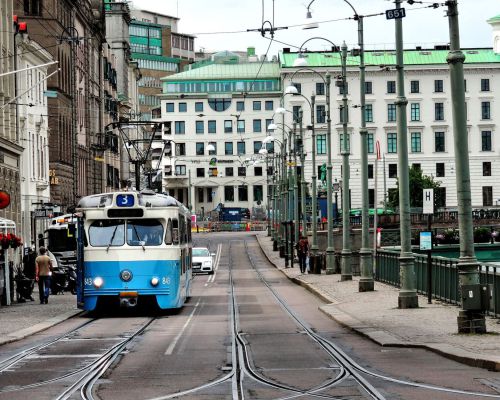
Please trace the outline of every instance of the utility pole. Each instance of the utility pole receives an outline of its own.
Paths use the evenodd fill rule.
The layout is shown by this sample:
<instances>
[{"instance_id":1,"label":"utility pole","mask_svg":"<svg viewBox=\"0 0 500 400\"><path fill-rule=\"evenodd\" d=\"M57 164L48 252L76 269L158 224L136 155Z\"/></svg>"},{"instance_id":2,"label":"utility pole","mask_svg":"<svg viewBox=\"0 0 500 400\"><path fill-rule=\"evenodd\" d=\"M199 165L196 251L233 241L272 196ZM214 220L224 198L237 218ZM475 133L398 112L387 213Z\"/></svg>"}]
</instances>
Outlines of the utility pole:
<instances>
[{"instance_id":1,"label":"utility pole","mask_svg":"<svg viewBox=\"0 0 500 400\"><path fill-rule=\"evenodd\" d=\"M317 235L317 179L316 156L316 137L314 123L315 125L315 119L314 115L315 109L315 95L314 92L311 96L311 120L312 142L312 200L312 232L311 259L315 259L313 263L315 270L321 270L316 266L318 261L316 257L318 252Z\"/></svg>"},{"instance_id":2,"label":"utility pole","mask_svg":"<svg viewBox=\"0 0 500 400\"><path fill-rule=\"evenodd\" d=\"M301 116L299 129L300 135L300 139L298 149L300 151L301 171L301 201L302 223L302 235L307 237L307 222L306 199L306 194L305 169L305 157L306 155L304 149L304 142L305 142L303 126L303 114L301 110Z\"/></svg>"},{"instance_id":3,"label":"utility pole","mask_svg":"<svg viewBox=\"0 0 500 400\"><path fill-rule=\"evenodd\" d=\"M474 248L470 181L468 136L465 106L465 94L463 64L465 60L465 56L460 48L458 13L457 0L446 1L450 36L450 51L447 57L450 71L454 140L459 227L460 237L460 257L457 265L459 277L459 287L461 292L464 285L479 285L479 271ZM458 328L458 333L486 333L485 314L478 310L463 310L463 294L462 297L462 307L457 318Z\"/></svg>"},{"instance_id":4,"label":"utility pole","mask_svg":"<svg viewBox=\"0 0 500 400\"><path fill-rule=\"evenodd\" d=\"M332 150L331 127L331 110L330 112L331 105L330 101L331 91L330 87L331 85L331 76L328 71L325 76L326 80L326 91L327 113L327 238L326 261L326 274L335 274L334 257L333 233L332 192Z\"/></svg>"},{"instance_id":5,"label":"utility pole","mask_svg":"<svg viewBox=\"0 0 500 400\"><path fill-rule=\"evenodd\" d=\"M350 219L349 192L350 171L349 162L349 155L348 124L347 91L346 70L347 46L344 41L342 48L342 54L341 58L342 68L342 91L343 95L342 100L342 108L343 144L341 152L342 156L342 185L343 189L342 202L342 221L343 245L341 255L341 281L352 280L351 253L350 232L350 226L349 217Z\"/></svg>"},{"instance_id":6,"label":"utility pole","mask_svg":"<svg viewBox=\"0 0 500 400\"><path fill-rule=\"evenodd\" d=\"M397 87L397 98L395 103L397 110L397 131L399 195L401 252L399 260L400 266L400 283L401 287L398 298L398 307L403 309L410 308L418 308L418 298L416 290L416 277L414 269L414 258L411 247L410 205L409 186L408 151L407 136L407 121L406 110L408 101L405 96L404 79L403 42L402 19L396 17L395 22L396 31ZM395 0L396 10L400 10L402 0Z\"/></svg>"},{"instance_id":7,"label":"utility pole","mask_svg":"<svg viewBox=\"0 0 500 400\"><path fill-rule=\"evenodd\" d=\"M366 128L365 101L365 72L364 49L363 20L363 16L358 16L356 12L355 17L358 17L358 38L360 62L359 66L360 74L360 93L361 125L360 133L361 147L361 180L362 216L362 230L361 247L359 252L360 256L360 269L361 275L358 288L360 292L373 291L374 287L372 259L372 255L369 246L369 215L368 211L369 207L368 180L368 132ZM375 201L375 217L376 219L377 207ZM374 226L374 236L376 235Z\"/></svg>"}]
</instances>

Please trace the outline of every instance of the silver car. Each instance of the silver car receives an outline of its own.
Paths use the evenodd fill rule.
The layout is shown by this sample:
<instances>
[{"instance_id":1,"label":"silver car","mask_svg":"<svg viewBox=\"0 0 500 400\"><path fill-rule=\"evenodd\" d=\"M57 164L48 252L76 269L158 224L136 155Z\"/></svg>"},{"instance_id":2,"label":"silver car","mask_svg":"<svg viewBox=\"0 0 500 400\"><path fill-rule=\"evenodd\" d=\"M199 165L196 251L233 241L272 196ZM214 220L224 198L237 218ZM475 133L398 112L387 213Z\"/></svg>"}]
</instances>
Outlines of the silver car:
<instances>
[{"instance_id":1,"label":"silver car","mask_svg":"<svg viewBox=\"0 0 500 400\"><path fill-rule=\"evenodd\" d=\"M192 265L193 273L205 273L212 274L214 273L213 264L213 258L215 254L209 252L208 248L202 247L194 247L192 250Z\"/></svg>"}]
</instances>

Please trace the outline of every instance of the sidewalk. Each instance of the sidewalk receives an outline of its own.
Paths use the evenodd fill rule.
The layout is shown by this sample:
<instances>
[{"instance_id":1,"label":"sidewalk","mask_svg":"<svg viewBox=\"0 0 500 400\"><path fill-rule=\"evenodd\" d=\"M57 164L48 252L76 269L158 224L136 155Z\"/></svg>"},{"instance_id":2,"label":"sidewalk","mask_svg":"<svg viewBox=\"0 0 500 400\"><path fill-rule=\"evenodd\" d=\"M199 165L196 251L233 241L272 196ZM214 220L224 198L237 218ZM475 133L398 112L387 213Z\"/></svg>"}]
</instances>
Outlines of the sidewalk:
<instances>
[{"instance_id":1,"label":"sidewalk","mask_svg":"<svg viewBox=\"0 0 500 400\"><path fill-rule=\"evenodd\" d=\"M50 296L48 304L40 304L38 296L38 289L36 285L33 294L34 301L29 300L24 303L18 303L15 301L9 306L0 307L0 345L19 340L33 334L49 328L63 321L76 315L81 312L76 306L76 296L68 293Z\"/></svg>"},{"instance_id":2,"label":"sidewalk","mask_svg":"<svg viewBox=\"0 0 500 400\"><path fill-rule=\"evenodd\" d=\"M402 347L422 347L462 363L491 370L500 371L500 321L486 316L487 334L482 335L457 333L457 323L458 307L434 300L429 305L425 296L419 296L419 309L398 309L398 288L375 281L375 291L362 293L358 291L359 277L353 277L352 281L340 282L340 275L312 274L301 274L297 263L294 268L285 268L285 260L279 257L279 253L272 250L272 240L263 233L259 233L256 237L266 257L283 273L294 282L303 286L324 300L328 304L321 306L320 310L341 324L383 346Z\"/></svg>"}]
</instances>

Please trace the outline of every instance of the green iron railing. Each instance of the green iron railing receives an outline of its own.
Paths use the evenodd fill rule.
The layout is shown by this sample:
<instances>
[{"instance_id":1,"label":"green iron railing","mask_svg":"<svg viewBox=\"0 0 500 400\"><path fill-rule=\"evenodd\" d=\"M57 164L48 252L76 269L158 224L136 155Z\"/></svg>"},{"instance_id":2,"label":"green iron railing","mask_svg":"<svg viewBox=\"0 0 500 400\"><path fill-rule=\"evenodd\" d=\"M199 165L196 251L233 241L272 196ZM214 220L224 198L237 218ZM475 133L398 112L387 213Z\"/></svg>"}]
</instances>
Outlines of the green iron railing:
<instances>
[{"instance_id":1,"label":"green iron railing","mask_svg":"<svg viewBox=\"0 0 500 400\"><path fill-rule=\"evenodd\" d=\"M458 260L444 257L432 257L432 298L453 304L460 304L458 272L457 266ZM376 257L375 280L382 282L398 287L400 286L399 252L388 250L377 250ZM500 266L492 264L480 263L480 284L493 284L493 297L490 309L487 313L492 316L496 317L500 317ZM414 263L417 280L417 292L421 294L428 294L428 288L427 255L418 254L414 254L415 259Z\"/></svg>"}]
</instances>

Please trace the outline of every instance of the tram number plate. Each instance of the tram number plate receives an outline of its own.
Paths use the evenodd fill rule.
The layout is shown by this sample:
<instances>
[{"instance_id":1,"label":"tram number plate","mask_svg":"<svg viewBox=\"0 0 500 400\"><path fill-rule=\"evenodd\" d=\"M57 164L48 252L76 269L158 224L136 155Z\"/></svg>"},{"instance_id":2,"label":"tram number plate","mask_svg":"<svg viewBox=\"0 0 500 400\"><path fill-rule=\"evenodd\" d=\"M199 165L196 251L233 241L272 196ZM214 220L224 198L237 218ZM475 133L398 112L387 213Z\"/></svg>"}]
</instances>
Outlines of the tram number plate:
<instances>
[{"instance_id":1,"label":"tram number plate","mask_svg":"<svg viewBox=\"0 0 500 400\"><path fill-rule=\"evenodd\" d=\"M134 196L131 194L124 194L126 195L118 194L116 198L116 205L119 207L130 207L134 206Z\"/></svg>"},{"instance_id":2,"label":"tram number plate","mask_svg":"<svg viewBox=\"0 0 500 400\"><path fill-rule=\"evenodd\" d=\"M386 19L400 19L405 17L406 16L404 8L400 8L398 9L394 9L386 10L385 15L386 13Z\"/></svg>"}]
</instances>

